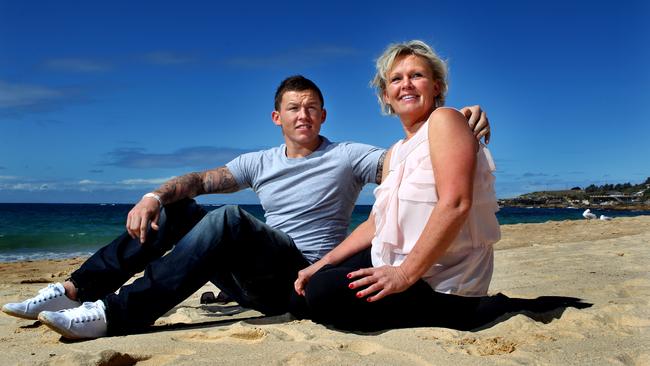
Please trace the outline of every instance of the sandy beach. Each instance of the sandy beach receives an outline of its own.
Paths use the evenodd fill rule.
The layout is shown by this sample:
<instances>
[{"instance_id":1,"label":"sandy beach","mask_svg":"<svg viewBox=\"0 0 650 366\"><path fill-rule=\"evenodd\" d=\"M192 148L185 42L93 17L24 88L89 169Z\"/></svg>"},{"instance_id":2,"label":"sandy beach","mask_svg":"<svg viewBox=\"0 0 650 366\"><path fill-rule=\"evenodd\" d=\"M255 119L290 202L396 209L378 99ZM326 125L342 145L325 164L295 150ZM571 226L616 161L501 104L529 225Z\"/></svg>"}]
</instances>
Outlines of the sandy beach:
<instances>
[{"instance_id":1,"label":"sandy beach","mask_svg":"<svg viewBox=\"0 0 650 366\"><path fill-rule=\"evenodd\" d=\"M440 328L398 329L375 333L341 332L307 320L295 320L291 316L263 317L257 312L241 308L236 303L221 305L199 305L199 295L205 291L218 291L213 285L207 285L160 319L147 333L78 342L68 342L38 322L0 315L0 335L3 365L206 365L210 364L237 365L378 365L434 365L443 364L466 365L564 364L585 365L650 365L650 215L631 218L616 218L612 221L584 220L502 226L503 239L496 247L494 277L489 291L494 303L519 304L522 310L507 312L469 331ZM0 263L0 303L18 301L32 295L47 283L61 281L84 260L78 259ZM548 311L549 304L570 304Z\"/></svg>"}]
</instances>

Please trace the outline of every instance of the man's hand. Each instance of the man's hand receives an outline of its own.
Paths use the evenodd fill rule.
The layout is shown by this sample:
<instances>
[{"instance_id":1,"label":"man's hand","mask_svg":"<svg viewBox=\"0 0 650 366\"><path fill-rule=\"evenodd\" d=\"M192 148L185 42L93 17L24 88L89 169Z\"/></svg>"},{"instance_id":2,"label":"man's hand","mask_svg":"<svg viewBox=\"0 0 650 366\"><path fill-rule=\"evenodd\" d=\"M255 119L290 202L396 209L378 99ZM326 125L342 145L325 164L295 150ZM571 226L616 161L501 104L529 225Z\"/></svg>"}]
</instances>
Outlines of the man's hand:
<instances>
[{"instance_id":1,"label":"man's hand","mask_svg":"<svg viewBox=\"0 0 650 366\"><path fill-rule=\"evenodd\" d=\"M363 298L367 296L367 302L374 302L388 295L395 293L403 292L411 286L406 275L401 267L397 266L386 266L374 268L366 268L351 272L346 276L350 279L359 278L358 280L350 283L349 288L354 290L364 286L364 289L356 293L356 298Z\"/></svg>"},{"instance_id":2,"label":"man's hand","mask_svg":"<svg viewBox=\"0 0 650 366\"><path fill-rule=\"evenodd\" d=\"M488 144L490 140L491 134L489 122L486 113L477 105L473 105L475 106L461 108L460 112L468 119L469 126L473 131L475 136L479 141L483 136L485 139L485 144Z\"/></svg>"},{"instance_id":3,"label":"man's hand","mask_svg":"<svg viewBox=\"0 0 650 366\"><path fill-rule=\"evenodd\" d=\"M322 261L318 261L307 267L303 269L298 272L298 276L294 284L294 288L297 294L301 296L306 295L304 290L311 277L320 269L326 264L320 262Z\"/></svg>"},{"instance_id":4,"label":"man's hand","mask_svg":"<svg viewBox=\"0 0 650 366\"><path fill-rule=\"evenodd\" d=\"M158 222L160 214L160 203L154 197L143 197L132 209L127 216L126 229L130 236L133 238L139 237L141 243L145 243L147 229L150 223L153 230L159 230Z\"/></svg>"},{"instance_id":5,"label":"man's hand","mask_svg":"<svg viewBox=\"0 0 650 366\"><path fill-rule=\"evenodd\" d=\"M126 225L127 231L132 238L139 237L141 243L145 243L147 230L150 223L153 230L159 230L158 223L162 202L169 204L185 198L193 198L201 194L214 193L222 193L235 192L239 190L238 183L227 167L224 166L202 172L194 172L170 179L155 190L157 196L143 197L128 214Z\"/></svg>"}]
</instances>

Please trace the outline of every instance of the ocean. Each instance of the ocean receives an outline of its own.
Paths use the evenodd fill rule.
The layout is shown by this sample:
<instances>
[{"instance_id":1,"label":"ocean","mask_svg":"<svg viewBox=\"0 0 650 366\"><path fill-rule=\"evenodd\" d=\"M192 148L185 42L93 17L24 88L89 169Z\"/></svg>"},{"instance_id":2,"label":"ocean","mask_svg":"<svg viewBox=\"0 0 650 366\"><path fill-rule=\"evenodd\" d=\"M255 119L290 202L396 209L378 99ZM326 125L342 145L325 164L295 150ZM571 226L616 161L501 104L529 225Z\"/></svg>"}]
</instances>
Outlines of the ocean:
<instances>
[{"instance_id":1,"label":"ocean","mask_svg":"<svg viewBox=\"0 0 650 366\"><path fill-rule=\"evenodd\" d=\"M99 248L108 243L124 230L125 218L132 206L128 204L24 204L0 203L0 262L45 259L51 259L90 255ZM497 214L500 224L530 223L565 220L581 220L583 209L559 208L531 208L503 207ZM350 227L350 231L366 219L372 207L368 205L357 205L353 213ZM597 215L603 214L612 217L650 215L650 211L627 211L593 210ZM246 210L263 221L263 211L261 205L240 205ZM211 210L220 206L207 204L206 209Z\"/></svg>"}]
</instances>

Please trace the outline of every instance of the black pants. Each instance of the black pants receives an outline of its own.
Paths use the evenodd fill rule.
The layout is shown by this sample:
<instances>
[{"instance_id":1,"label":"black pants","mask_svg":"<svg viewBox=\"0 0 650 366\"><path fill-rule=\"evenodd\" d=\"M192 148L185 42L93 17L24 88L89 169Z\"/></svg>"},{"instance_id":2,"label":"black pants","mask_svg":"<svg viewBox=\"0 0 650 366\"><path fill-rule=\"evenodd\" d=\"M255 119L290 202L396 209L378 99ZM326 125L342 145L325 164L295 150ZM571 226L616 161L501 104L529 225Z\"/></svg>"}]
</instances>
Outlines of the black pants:
<instances>
[{"instance_id":1,"label":"black pants","mask_svg":"<svg viewBox=\"0 0 650 366\"><path fill-rule=\"evenodd\" d=\"M213 283L243 306L255 309L266 314L280 314L288 311L290 298L297 272L309 264L288 235L272 228L236 206L224 206L208 213L192 200L184 200L165 207L161 214L159 231L149 230L146 243L142 244L125 233L90 257L70 278L78 288L80 301L92 301L103 299L107 306L108 333L112 335L129 333L149 325L209 281ZM144 276L130 284L122 286L128 279L144 269Z\"/></svg>"},{"instance_id":2,"label":"black pants","mask_svg":"<svg viewBox=\"0 0 650 366\"><path fill-rule=\"evenodd\" d=\"M319 322L333 325L338 328L350 330L372 331L393 328L426 326L461 327L472 319L473 313L479 302L478 298L466 297L437 293L426 282L420 280L403 292L390 295L378 301L369 303L365 299L359 299L355 295L360 289L351 290L348 286L352 281L345 276L349 273L362 268L372 267L370 248L351 257L337 266L327 265L313 275L305 288L308 313L302 313L299 307L292 311L302 317L308 316ZM294 299L292 303L299 304L300 300Z\"/></svg>"}]
</instances>

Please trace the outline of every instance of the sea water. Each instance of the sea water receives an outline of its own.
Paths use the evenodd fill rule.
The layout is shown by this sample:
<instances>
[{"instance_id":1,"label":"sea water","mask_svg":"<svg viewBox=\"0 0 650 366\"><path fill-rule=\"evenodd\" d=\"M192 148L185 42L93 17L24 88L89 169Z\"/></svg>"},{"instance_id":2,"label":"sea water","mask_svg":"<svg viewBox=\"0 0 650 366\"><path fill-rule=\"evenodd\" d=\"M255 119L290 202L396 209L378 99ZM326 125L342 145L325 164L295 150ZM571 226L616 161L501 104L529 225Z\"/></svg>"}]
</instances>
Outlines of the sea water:
<instances>
[{"instance_id":1,"label":"sea water","mask_svg":"<svg viewBox=\"0 0 650 366\"><path fill-rule=\"evenodd\" d=\"M0 203L0 262L23 260L50 259L89 255L124 231L126 216L133 205L121 204L18 204ZM581 220L583 209L555 208L531 208L503 207L497 214L500 224L527 223L564 220ZM350 231L367 219L372 207L367 205L357 205L352 213ZM650 211L624 211L592 210L598 215L602 214L612 217L650 215ZM243 208L258 218L264 221L264 213L261 205L242 205ZM218 205L206 205L207 210L217 209Z\"/></svg>"}]
</instances>

